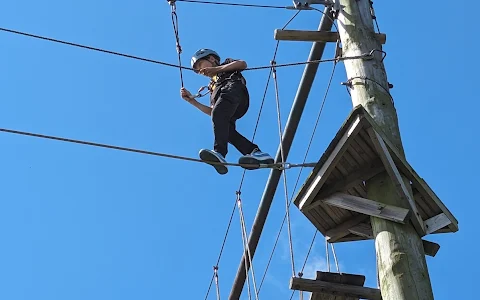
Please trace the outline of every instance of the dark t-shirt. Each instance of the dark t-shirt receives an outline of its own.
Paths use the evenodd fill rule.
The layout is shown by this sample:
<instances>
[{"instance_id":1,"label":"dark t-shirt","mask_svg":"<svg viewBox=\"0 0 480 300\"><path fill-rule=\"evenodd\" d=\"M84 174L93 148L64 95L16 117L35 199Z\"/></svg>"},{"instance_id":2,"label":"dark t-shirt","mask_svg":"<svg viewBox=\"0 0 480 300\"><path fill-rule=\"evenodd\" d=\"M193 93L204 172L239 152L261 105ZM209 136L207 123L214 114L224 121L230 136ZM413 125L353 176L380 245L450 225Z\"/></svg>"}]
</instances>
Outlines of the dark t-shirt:
<instances>
[{"instance_id":1,"label":"dark t-shirt","mask_svg":"<svg viewBox=\"0 0 480 300\"><path fill-rule=\"evenodd\" d=\"M211 106L213 106L218 98L217 96L218 92L221 88L224 85L228 82L235 81L239 81L238 83L246 86L246 81L240 71L235 71L233 72L223 72L219 73L212 78L208 86L211 93L210 102ZM237 60L228 58L224 62L219 65L225 65Z\"/></svg>"}]
</instances>

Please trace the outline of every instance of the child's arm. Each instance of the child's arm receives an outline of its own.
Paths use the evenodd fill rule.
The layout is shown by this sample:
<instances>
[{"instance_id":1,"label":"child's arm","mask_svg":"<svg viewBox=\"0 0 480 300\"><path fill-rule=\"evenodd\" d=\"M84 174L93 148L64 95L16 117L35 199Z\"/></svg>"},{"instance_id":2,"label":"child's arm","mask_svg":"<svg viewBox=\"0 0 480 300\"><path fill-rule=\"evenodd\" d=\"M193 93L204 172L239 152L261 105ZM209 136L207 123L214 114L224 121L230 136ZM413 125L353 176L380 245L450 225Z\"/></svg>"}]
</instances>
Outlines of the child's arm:
<instances>
[{"instance_id":1,"label":"child's arm","mask_svg":"<svg viewBox=\"0 0 480 300\"><path fill-rule=\"evenodd\" d=\"M181 97L188 102L197 108L201 111L208 115L211 115L212 108L209 107L202 104L197 101L189 91L184 88L181 88Z\"/></svg>"},{"instance_id":2,"label":"child's arm","mask_svg":"<svg viewBox=\"0 0 480 300\"><path fill-rule=\"evenodd\" d=\"M210 116L211 114L212 108L205 105L199 102L194 99L190 102L190 103L200 110L201 111Z\"/></svg>"},{"instance_id":3,"label":"child's arm","mask_svg":"<svg viewBox=\"0 0 480 300\"><path fill-rule=\"evenodd\" d=\"M233 71L237 71L235 70L241 71L247 68L247 63L243 60L236 60L229 58L228 57L225 61L226 64L219 66L219 72L224 72Z\"/></svg>"}]
</instances>

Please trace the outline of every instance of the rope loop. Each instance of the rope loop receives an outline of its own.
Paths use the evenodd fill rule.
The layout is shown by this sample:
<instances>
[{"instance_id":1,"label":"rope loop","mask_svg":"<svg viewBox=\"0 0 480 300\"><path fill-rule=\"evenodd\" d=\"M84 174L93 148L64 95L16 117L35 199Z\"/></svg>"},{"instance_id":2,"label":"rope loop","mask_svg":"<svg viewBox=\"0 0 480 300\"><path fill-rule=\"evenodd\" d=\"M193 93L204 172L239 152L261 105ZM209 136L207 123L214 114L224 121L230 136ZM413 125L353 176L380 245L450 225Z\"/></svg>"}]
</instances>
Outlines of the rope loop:
<instances>
[{"instance_id":1,"label":"rope loop","mask_svg":"<svg viewBox=\"0 0 480 300\"><path fill-rule=\"evenodd\" d=\"M167 0L171 7L171 16L172 24L174 32L176 45L176 49L178 56L178 60L180 76L181 86L184 87L181 59L182 48L180 44L179 32L178 27L178 17L176 11L176 0Z\"/></svg>"}]
</instances>

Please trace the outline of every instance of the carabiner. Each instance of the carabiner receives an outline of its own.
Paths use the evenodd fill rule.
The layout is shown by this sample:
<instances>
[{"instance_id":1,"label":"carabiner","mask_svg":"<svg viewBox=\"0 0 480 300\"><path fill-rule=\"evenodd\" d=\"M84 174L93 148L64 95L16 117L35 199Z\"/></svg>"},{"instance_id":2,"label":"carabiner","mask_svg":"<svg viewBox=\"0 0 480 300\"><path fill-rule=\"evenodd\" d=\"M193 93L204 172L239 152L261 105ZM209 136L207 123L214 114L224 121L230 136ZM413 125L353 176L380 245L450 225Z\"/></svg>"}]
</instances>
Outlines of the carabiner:
<instances>
[{"instance_id":1,"label":"carabiner","mask_svg":"<svg viewBox=\"0 0 480 300\"><path fill-rule=\"evenodd\" d=\"M211 92L209 91L206 93L202 95L201 92L202 91L206 88L208 88L208 86L202 86L193 97L196 98L198 98L203 97L209 93Z\"/></svg>"}]
</instances>

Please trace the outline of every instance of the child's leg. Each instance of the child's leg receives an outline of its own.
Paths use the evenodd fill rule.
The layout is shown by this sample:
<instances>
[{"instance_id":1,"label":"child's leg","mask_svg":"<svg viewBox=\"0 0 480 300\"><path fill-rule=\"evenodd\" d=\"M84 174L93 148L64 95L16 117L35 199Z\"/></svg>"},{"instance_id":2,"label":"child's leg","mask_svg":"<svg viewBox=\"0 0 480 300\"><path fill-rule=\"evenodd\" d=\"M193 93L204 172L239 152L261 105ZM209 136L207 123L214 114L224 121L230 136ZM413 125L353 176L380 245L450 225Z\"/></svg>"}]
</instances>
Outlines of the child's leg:
<instances>
[{"instance_id":1,"label":"child's leg","mask_svg":"<svg viewBox=\"0 0 480 300\"><path fill-rule=\"evenodd\" d=\"M227 84L222 90L215 105L212 110L212 118L214 137L214 150L221 154L225 157L228 152L228 144L230 135L231 121L239 105L241 95L236 94L232 89L231 91L231 86Z\"/></svg>"},{"instance_id":2,"label":"child's leg","mask_svg":"<svg viewBox=\"0 0 480 300\"><path fill-rule=\"evenodd\" d=\"M259 148L258 145L257 145L253 143L238 132L236 129L235 119L232 119L230 123L229 136L229 141L240 153L244 155L251 154L254 150Z\"/></svg>"},{"instance_id":3,"label":"child's leg","mask_svg":"<svg viewBox=\"0 0 480 300\"><path fill-rule=\"evenodd\" d=\"M265 153L260 150L259 146L255 144L236 131L235 124L236 120L244 116L248 110L249 106L249 96L247 88L243 88L243 97L240 98L240 102L234 115L230 123L230 132L229 139L230 143L236 147L239 152L244 155L238 160L240 164L250 165L267 164L274 164L274 159L267 153ZM250 167L246 169L255 169Z\"/></svg>"}]
</instances>

